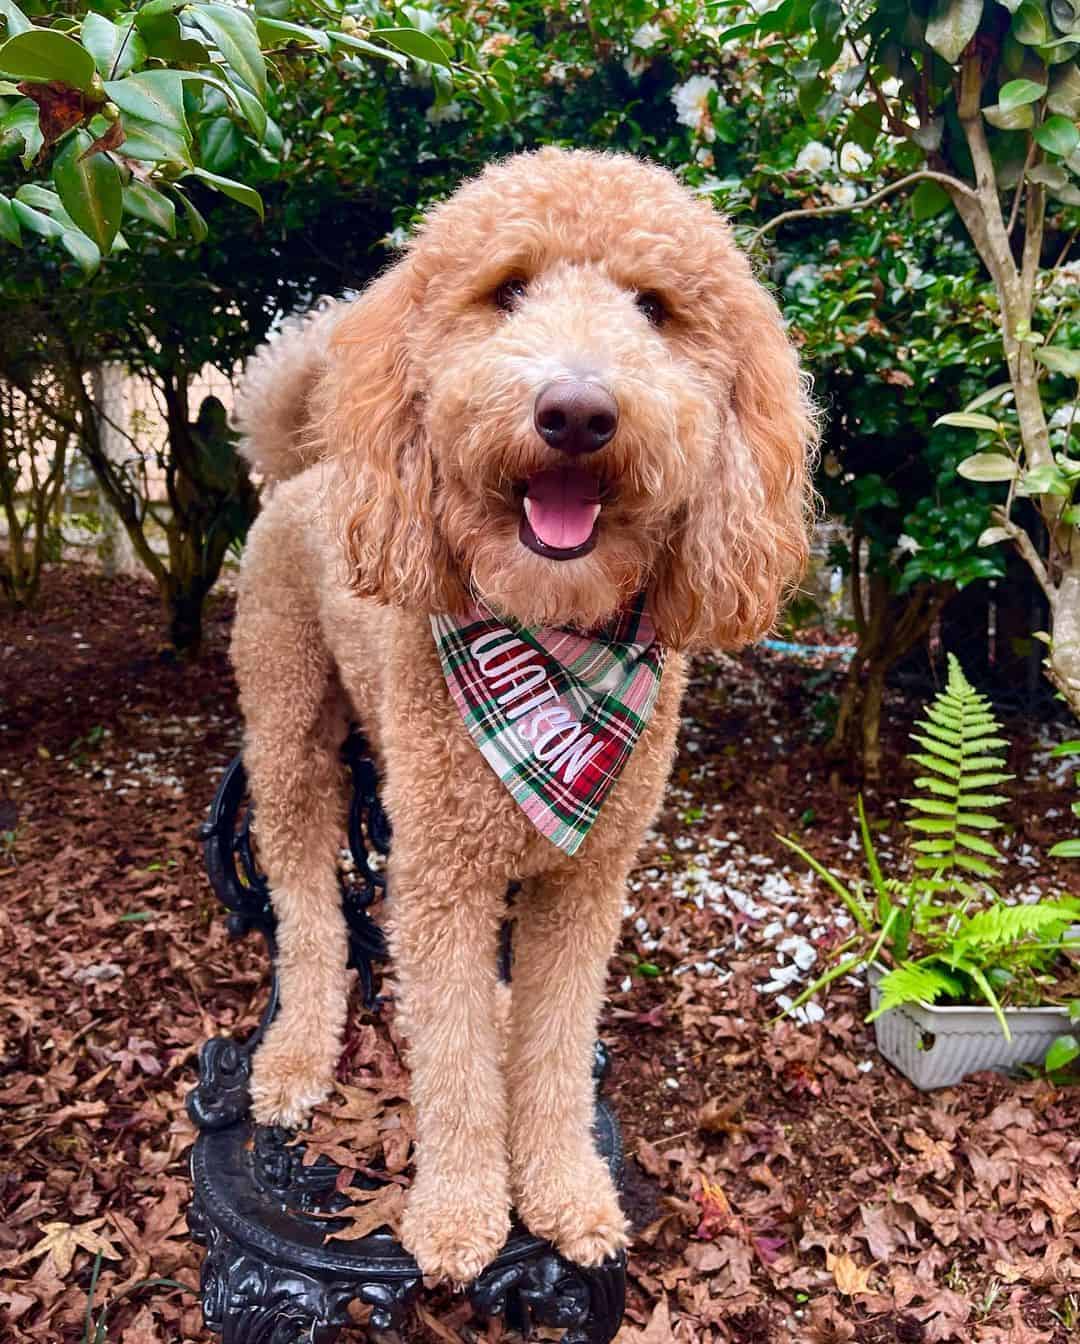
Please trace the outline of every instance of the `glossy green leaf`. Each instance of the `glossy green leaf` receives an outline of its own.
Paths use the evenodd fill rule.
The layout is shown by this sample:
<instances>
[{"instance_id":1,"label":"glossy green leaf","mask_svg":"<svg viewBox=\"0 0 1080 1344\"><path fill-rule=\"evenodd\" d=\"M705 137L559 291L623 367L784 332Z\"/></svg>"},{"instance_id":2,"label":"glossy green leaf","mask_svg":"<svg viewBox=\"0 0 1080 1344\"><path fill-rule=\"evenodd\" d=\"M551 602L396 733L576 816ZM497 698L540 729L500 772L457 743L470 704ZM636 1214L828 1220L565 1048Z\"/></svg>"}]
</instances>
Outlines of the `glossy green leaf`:
<instances>
[{"instance_id":1,"label":"glossy green leaf","mask_svg":"<svg viewBox=\"0 0 1080 1344\"><path fill-rule=\"evenodd\" d=\"M1018 492L1029 497L1047 495L1068 499L1072 492L1069 481L1058 467L1052 463L1045 463L1025 472L1018 483Z\"/></svg>"},{"instance_id":2,"label":"glossy green leaf","mask_svg":"<svg viewBox=\"0 0 1080 1344\"><path fill-rule=\"evenodd\" d=\"M1080 839L1070 839L1055 844L1049 851L1049 856L1057 858L1080 858Z\"/></svg>"},{"instance_id":3,"label":"glossy green leaf","mask_svg":"<svg viewBox=\"0 0 1080 1344\"><path fill-rule=\"evenodd\" d=\"M7 38L29 30L33 26L28 18L12 0L0 0L0 16L4 21L4 33Z\"/></svg>"},{"instance_id":4,"label":"glossy green leaf","mask_svg":"<svg viewBox=\"0 0 1080 1344\"><path fill-rule=\"evenodd\" d=\"M0 238L16 246L22 246L21 230L13 208L13 203L4 195L0 193Z\"/></svg>"},{"instance_id":5,"label":"glossy green leaf","mask_svg":"<svg viewBox=\"0 0 1080 1344\"><path fill-rule=\"evenodd\" d=\"M327 52L331 51L331 42L328 34L323 30L280 19L265 17L260 14L256 19L256 28L261 41L267 45L273 45L276 39L284 39L285 43L294 42Z\"/></svg>"},{"instance_id":6,"label":"glossy green leaf","mask_svg":"<svg viewBox=\"0 0 1080 1344\"><path fill-rule=\"evenodd\" d=\"M152 122L190 141L190 136L183 105L183 85L180 73L172 70L154 70L134 73L121 80L109 81L104 85L107 96L125 113L144 121Z\"/></svg>"},{"instance_id":7,"label":"glossy green leaf","mask_svg":"<svg viewBox=\"0 0 1080 1344\"><path fill-rule=\"evenodd\" d=\"M719 32L715 38L716 46L721 47L732 41L739 40L754 34L758 31L758 22L754 21L741 22Z\"/></svg>"},{"instance_id":8,"label":"glossy green leaf","mask_svg":"<svg viewBox=\"0 0 1080 1344\"><path fill-rule=\"evenodd\" d=\"M999 431L1001 427L998 421L986 415L964 411L949 413L940 417L935 421L935 425L946 425L977 430Z\"/></svg>"},{"instance_id":9,"label":"glossy green leaf","mask_svg":"<svg viewBox=\"0 0 1080 1344\"><path fill-rule=\"evenodd\" d=\"M970 401L964 408L965 411L970 412L978 410L1001 399L1007 394L1012 394L1012 384L1008 382L1003 382L995 385L981 393Z\"/></svg>"},{"instance_id":10,"label":"glossy green leaf","mask_svg":"<svg viewBox=\"0 0 1080 1344\"><path fill-rule=\"evenodd\" d=\"M1075 1035L1066 1034L1057 1037L1051 1045L1045 1057L1044 1068L1048 1073L1058 1071L1065 1068L1080 1056L1080 1042Z\"/></svg>"},{"instance_id":11,"label":"glossy green leaf","mask_svg":"<svg viewBox=\"0 0 1080 1344\"><path fill-rule=\"evenodd\" d=\"M1022 0L1013 17L1011 28L1012 33L1018 42L1030 46L1038 46L1048 41L1050 37L1046 15L1041 5L1035 0Z\"/></svg>"},{"instance_id":12,"label":"glossy green leaf","mask_svg":"<svg viewBox=\"0 0 1080 1344\"><path fill-rule=\"evenodd\" d=\"M95 242L79 228L65 225L62 221L59 237L60 244L76 262L88 278L100 268L101 254Z\"/></svg>"},{"instance_id":13,"label":"glossy green leaf","mask_svg":"<svg viewBox=\"0 0 1080 1344\"><path fill-rule=\"evenodd\" d=\"M204 217L184 191L174 184L169 183L169 188L180 202L185 214L193 238L196 243L200 243L208 237L208 226Z\"/></svg>"},{"instance_id":14,"label":"glossy green leaf","mask_svg":"<svg viewBox=\"0 0 1080 1344\"><path fill-rule=\"evenodd\" d=\"M253 210L262 219L264 214L263 205L260 195L253 188L229 178L219 175L200 167L194 167L186 176L194 176L207 183L231 198Z\"/></svg>"},{"instance_id":15,"label":"glossy green leaf","mask_svg":"<svg viewBox=\"0 0 1080 1344\"><path fill-rule=\"evenodd\" d=\"M449 56L440 43L433 37L414 28L382 28L374 30L373 36L392 45L400 51L416 59L447 67L451 64Z\"/></svg>"},{"instance_id":16,"label":"glossy green leaf","mask_svg":"<svg viewBox=\"0 0 1080 1344\"><path fill-rule=\"evenodd\" d=\"M1003 454L991 453L979 453L966 458L957 467L957 473L966 479L981 482L998 482L1011 480L1018 474L1017 462Z\"/></svg>"},{"instance_id":17,"label":"glossy green leaf","mask_svg":"<svg viewBox=\"0 0 1080 1344\"><path fill-rule=\"evenodd\" d=\"M254 21L248 13L227 5L212 3L192 5L189 11L190 17L213 41L227 64L261 100L266 101L266 63L260 47Z\"/></svg>"},{"instance_id":18,"label":"glossy green leaf","mask_svg":"<svg viewBox=\"0 0 1080 1344\"><path fill-rule=\"evenodd\" d=\"M1044 162L1034 165L1028 169L1025 175L1028 181L1054 189L1064 188L1068 182L1068 174L1066 169L1061 163Z\"/></svg>"},{"instance_id":19,"label":"glossy green leaf","mask_svg":"<svg viewBox=\"0 0 1080 1344\"><path fill-rule=\"evenodd\" d=\"M956 63L978 28L983 9L983 0L934 0L926 27L925 35L927 44L950 64Z\"/></svg>"},{"instance_id":20,"label":"glossy green leaf","mask_svg":"<svg viewBox=\"0 0 1080 1344\"><path fill-rule=\"evenodd\" d=\"M1072 120L1062 115L1055 115L1050 117L1034 131L1034 139L1045 151L1060 157L1068 157L1080 144L1080 131Z\"/></svg>"},{"instance_id":21,"label":"glossy green leaf","mask_svg":"<svg viewBox=\"0 0 1080 1344\"><path fill-rule=\"evenodd\" d=\"M23 167L28 170L41 149L44 142L39 123L39 107L30 98L20 98L0 119L0 139L6 139L9 134L21 136L23 147L20 156Z\"/></svg>"},{"instance_id":22,"label":"glossy green leaf","mask_svg":"<svg viewBox=\"0 0 1080 1344\"><path fill-rule=\"evenodd\" d=\"M53 164L52 179L65 209L73 221L96 245L102 255L108 255L119 227L122 210L122 187L118 168L108 155L101 152L86 154L94 139L86 130L79 130L67 139Z\"/></svg>"},{"instance_id":23,"label":"glossy green leaf","mask_svg":"<svg viewBox=\"0 0 1080 1344\"><path fill-rule=\"evenodd\" d=\"M224 74L227 82L257 140L261 142L265 138L267 122L267 113L263 102L257 97L239 80L232 75L231 71L225 70Z\"/></svg>"},{"instance_id":24,"label":"glossy green leaf","mask_svg":"<svg viewBox=\"0 0 1080 1344\"><path fill-rule=\"evenodd\" d=\"M40 209L50 214L54 214L62 208L58 192L37 182L23 183L18 189L15 195L16 199L25 203L36 209Z\"/></svg>"},{"instance_id":25,"label":"glossy green leaf","mask_svg":"<svg viewBox=\"0 0 1080 1344\"><path fill-rule=\"evenodd\" d=\"M390 47L378 46L367 40L335 30L328 30L327 35L331 40L334 46L361 51L374 56L387 60L403 69L408 67L408 61L402 53Z\"/></svg>"},{"instance_id":26,"label":"glossy green leaf","mask_svg":"<svg viewBox=\"0 0 1080 1344\"><path fill-rule=\"evenodd\" d=\"M123 122L126 137L122 147L124 156L154 163L169 163L188 166L192 163L191 146L188 138L151 120L125 115Z\"/></svg>"},{"instance_id":27,"label":"glossy green leaf","mask_svg":"<svg viewBox=\"0 0 1080 1344\"><path fill-rule=\"evenodd\" d=\"M1007 110L1038 101L1047 91L1047 85L1037 83L1033 80L1021 78L1010 81L999 90L998 105L1003 109Z\"/></svg>"},{"instance_id":28,"label":"glossy green leaf","mask_svg":"<svg viewBox=\"0 0 1080 1344\"><path fill-rule=\"evenodd\" d=\"M137 13L136 22L150 56L173 66L182 65L199 66L204 65L211 59L206 45L192 37L190 29L182 29L175 14L161 12L147 18L143 9Z\"/></svg>"},{"instance_id":29,"label":"glossy green leaf","mask_svg":"<svg viewBox=\"0 0 1080 1344\"><path fill-rule=\"evenodd\" d=\"M64 229L49 214L42 212L16 197L11 202L14 217L20 226L43 237L52 239L59 238Z\"/></svg>"},{"instance_id":30,"label":"glossy green leaf","mask_svg":"<svg viewBox=\"0 0 1080 1344\"><path fill-rule=\"evenodd\" d=\"M933 217L952 207L953 203L947 192L937 182L923 181L918 184L911 197L911 207L914 218L919 222Z\"/></svg>"},{"instance_id":31,"label":"glossy green leaf","mask_svg":"<svg viewBox=\"0 0 1080 1344\"><path fill-rule=\"evenodd\" d=\"M1029 104L1007 109L995 104L982 108L982 115L991 126L1003 130L1018 130L1029 129L1035 124L1034 107Z\"/></svg>"},{"instance_id":32,"label":"glossy green leaf","mask_svg":"<svg viewBox=\"0 0 1080 1344\"><path fill-rule=\"evenodd\" d=\"M203 167L215 173L227 173L242 155L244 139L236 124L227 116L210 119L200 130L200 155Z\"/></svg>"},{"instance_id":33,"label":"glossy green leaf","mask_svg":"<svg viewBox=\"0 0 1080 1344\"><path fill-rule=\"evenodd\" d=\"M1034 351L1035 359L1053 372L1063 374L1069 377L1080 379L1080 349L1072 349L1062 346L1049 346Z\"/></svg>"},{"instance_id":34,"label":"glossy green leaf","mask_svg":"<svg viewBox=\"0 0 1080 1344\"><path fill-rule=\"evenodd\" d=\"M175 206L169 198L152 186L133 178L123 191L123 206L126 213L146 221L171 237L176 235Z\"/></svg>"},{"instance_id":35,"label":"glossy green leaf","mask_svg":"<svg viewBox=\"0 0 1080 1344\"><path fill-rule=\"evenodd\" d=\"M56 30L33 27L8 39L0 49L0 71L19 78L36 82L58 81L89 93L96 72L92 56L80 43Z\"/></svg>"},{"instance_id":36,"label":"glossy green leaf","mask_svg":"<svg viewBox=\"0 0 1080 1344\"><path fill-rule=\"evenodd\" d=\"M1048 112L1075 119L1080 117L1080 66L1075 62L1069 62L1058 67L1052 72L1046 106Z\"/></svg>"},{"instance_id":37,"label":"glossy green leaf","mask_svg":"<svg viewBox=\"0 0 1080 1344\"><path fill-rule=\"evenodd\" d=\"M103 79L109 80L121 77L146 60L147 52L145 44L135 25L134 15L119 26L98 13L89 12L82 22L82 42L93 58L96 68Z\"/></svg>"}]
</instances>

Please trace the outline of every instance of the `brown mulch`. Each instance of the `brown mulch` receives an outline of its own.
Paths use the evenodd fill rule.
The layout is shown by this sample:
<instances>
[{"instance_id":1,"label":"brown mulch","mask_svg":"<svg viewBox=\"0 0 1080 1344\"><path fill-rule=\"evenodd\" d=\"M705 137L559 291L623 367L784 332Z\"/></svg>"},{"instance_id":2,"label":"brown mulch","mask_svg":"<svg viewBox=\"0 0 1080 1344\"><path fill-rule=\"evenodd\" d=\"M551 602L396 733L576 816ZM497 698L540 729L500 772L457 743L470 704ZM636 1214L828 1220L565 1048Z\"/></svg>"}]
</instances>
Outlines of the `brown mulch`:
<instances>
[{"instance_id":1,"label":"brown mulch","mask_svg":"<svg viewBox=\"0 0 1080 1344\"><path fill-rule=\"evenodd\" d=\"M693 1340L812 1344L1063 1344L1080 1337L1080 1090L984 1075L936 1094L919 1094L875 1054L864 985L850 980L833 987L824 1016L772 1026L780 999L809 981L835 933L818 883L808 880L774 836L790 832L826 860L854 872L853 784L823 763L819 727L843 663L825 651L806 664L760 650L697 665L668 803L632 877L603 1029L614 1063L607 1090L621 1114L630 1159L624 1200L636 1223L624 1344ZM253 940L232 945L201 870L196 832L218 774L240 742L234 688L227 664L228 599L213 600L202 662L184 668L162 652L156 599L146 585L67 568L49 575L40 612L0 619L0 958L0 1338L57 1344L82 1340L93 1261L102 1252L94 1308L112 1302L107 1340L127 1344L207 1340L193 1293L139 1282L161 1276L195 1287L200 1253L187 1238L185 1152L194 1135L182 1109L200 1041L222 1029L246 1029L260 1010L266 962ZM406 1183L411 1121L401 1095L397 1043L387 1014L353 1022L340 1095L319 1117L314 1147L386 1174L394 1190ZM1033 725L1008 724L1014 748L1005 889L1025 894L1078 883L1043 858L1050 844L1070 833L1071 782L1030 739ZM905 738L914 708L895 694L889 704L885 786L869 799L886 859L900 850ZM458 1297L434 1292L406 1337L472 1340L486 1334ZM386 1194L378 1211L392 1218L400 1197ZM354 1226L371 1221L359 1194Z\"/></svg>"}]
</instances>

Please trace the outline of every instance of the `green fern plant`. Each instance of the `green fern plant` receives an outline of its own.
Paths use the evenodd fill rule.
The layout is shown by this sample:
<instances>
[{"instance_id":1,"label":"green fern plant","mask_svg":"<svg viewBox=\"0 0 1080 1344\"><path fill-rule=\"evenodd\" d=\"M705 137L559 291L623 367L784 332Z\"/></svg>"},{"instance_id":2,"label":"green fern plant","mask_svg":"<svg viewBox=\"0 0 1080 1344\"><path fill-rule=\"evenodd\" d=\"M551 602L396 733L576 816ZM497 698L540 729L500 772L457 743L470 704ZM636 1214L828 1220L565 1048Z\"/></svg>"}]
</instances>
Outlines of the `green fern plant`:
<instances>
[{"instance_id":1,"label":"green fern plant","mask_svg":"<svg viewBox=\"0 0 1080 1344\"><path fill-rule=\"evenodd\" d=\"M1066 858L1080 858L1080 838L1069 838L1055 844L1049 851L1051 857ZM1076 756L1080 753L1080 740L1073 739L1060 744L1052 750L1051 755L1056 758ZM1080 817L1080 800L1075 800L1070 806L1074 815Z\"/></svg>"},{"instance_id":2,"label":"green fern plant","mask_svg":"<svg viewBox=\"0 0 1080 1344\"><path fill-rule=\"evenodd\" d=\"M873 962L888 968L878 984L879 1002L867 1021L908 1002L984 1002L993 1009L1006 1039L1011 1037L1004 1006L1054 1001L1063 957L1080 947L1067 933L1080 918L1080 899L1068 896L1026 905L1007 905L992 886L1003 857L987 836L1003 824L995 812L1008 799L992 791L1013 778L1003 770L1007 743L986 699L969 684L956 657L949 655L947 685L927 707L912 736L922 750L909 758L925 772L916 777L905 824L916 838L909 842L912 875L904 880L884 875L861 798L856 803L867 876L845 883L790 837L778 837L821 877L855 920L855 932L832 953L834 964L792 1003L789 1013L834 980Z\"/></svg>"},{"instance_id":3,"label":"green fern plant","mask_svg":"<svg viewBox=\"0 0 1080 1344\"><path fill-rule=\"evenodd\" d=\"M1005 760L998 750L1009 747L986 699L969 684L955 655L949 653L947 685L926 708L926 717L917 723L924 732L911 735L924 751L912 754L909 759L929 772L914 779L917 795L905 801L915 814L905 824L923 838L912 843L915 870L933 874L920 882L920 889L937 891L958 890L971 897L978 894L965 875L993 879L1002 855L985 836L1002 825L991 811L1008 800L1003 794L985 792L1014 778L1003 771Z\"/></svg>"}]
</instances>

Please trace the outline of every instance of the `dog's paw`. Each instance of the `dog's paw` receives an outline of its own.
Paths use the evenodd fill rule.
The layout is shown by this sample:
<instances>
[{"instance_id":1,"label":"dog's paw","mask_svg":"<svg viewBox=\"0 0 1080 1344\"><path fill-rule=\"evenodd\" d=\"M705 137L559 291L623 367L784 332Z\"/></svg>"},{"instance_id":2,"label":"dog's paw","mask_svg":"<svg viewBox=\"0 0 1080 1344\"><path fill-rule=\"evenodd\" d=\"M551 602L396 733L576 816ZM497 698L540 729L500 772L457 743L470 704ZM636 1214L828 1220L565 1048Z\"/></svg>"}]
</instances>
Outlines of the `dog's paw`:
<instances>
[{"instance_id":1,"label":"dog's paw","mask_svg":"<svg viewBox=\"0 0 1080 1344\"><path fill-rule=\"evenodd\" d=\"M329 1095L333 1087L333 1070L314 1067L309 1053L281 1046L271 1034L257 1050L252 1064L251 1107L253 1118L260 1124L297 1128L306 1122L313 1108Z\"/></svg>"},{"instance_id":2,"label":"dog's paw","mask_svg":"<svg viewBox=\"0 0 1080 1344\"><path fill-rule=\"evenodd\" d=\"M531 1233L552 1242L564 1257L574 1263L588 1267L598 1265L626 1246L629 1239L628 1223L619 1205L618 1196L607 1165L594 1150L572 1158L552 1154L548 1160L531 1162L528 1177L518 1182L516 1210Z\"/></svg>"},{"instance_id":3,"label":"dog's paw","mask_svg":"<svg viewBox=\"0 0 1080 1344\"><path fill-rule=\"evenodd\" d=\"M401 1230L402 1245L412 1254L425 1277L448 1281L458 1289L471 1283L496 1256L504 1244L510 1228L508 1199L493 1191L465 1191L447 1179L441 1196L426 1183L418 1182L409 1193Z\"/></svg>"}]
</instances>

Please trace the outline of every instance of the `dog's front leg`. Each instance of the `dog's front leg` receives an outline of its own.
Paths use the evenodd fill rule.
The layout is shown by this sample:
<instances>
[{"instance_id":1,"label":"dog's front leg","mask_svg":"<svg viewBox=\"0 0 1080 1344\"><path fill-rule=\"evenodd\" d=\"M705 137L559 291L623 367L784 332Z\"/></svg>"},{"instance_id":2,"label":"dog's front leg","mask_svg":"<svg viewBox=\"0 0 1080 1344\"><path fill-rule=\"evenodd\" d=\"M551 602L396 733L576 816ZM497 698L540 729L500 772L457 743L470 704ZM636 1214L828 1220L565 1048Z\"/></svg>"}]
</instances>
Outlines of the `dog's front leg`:
<instances>
[{"instance_id":1,"label":"dog's front leg","mask_svg":"<svg viewBox=\"0 0 1080 1344\"><path fill-rule=\"evenodd\" d=\"M551 1240L568 1259L584 1265L598 1264L627 1243L627 1227L607 1165L598 1155L592 1136L594 1043L607 966L619 928L624 888L623 871L612 874L609 863L574 861L578 865L527 890L516 904L508 1090L511 1187L516 1209L532 1233Z\"/></svg>"},{"instance_id":2,"label":"dog's front leg","mask_svg":"<svg viewBox=\"0 0 1080 1344\"><path fill-rule=\"evenodd\" d=\"M391 858L392 948L399 983L402 1024L409 1040L412 1097L417 1117L417 1174L408 1199L401 1239L424 1273L465 1285L496 1256L510 1230L504 1084L499 1064L496 992L496 944L505 900L505 881L457 864L452 853L433 853L432 835L410 837L395 821L394 851Z\"/></svg>"}]
</instances>

